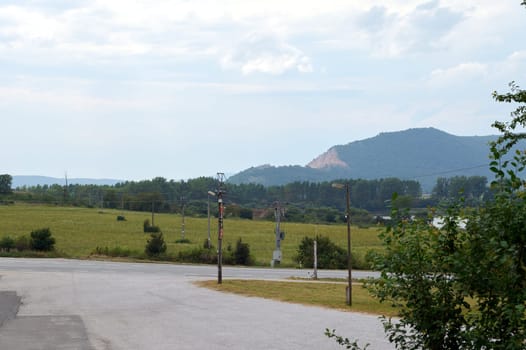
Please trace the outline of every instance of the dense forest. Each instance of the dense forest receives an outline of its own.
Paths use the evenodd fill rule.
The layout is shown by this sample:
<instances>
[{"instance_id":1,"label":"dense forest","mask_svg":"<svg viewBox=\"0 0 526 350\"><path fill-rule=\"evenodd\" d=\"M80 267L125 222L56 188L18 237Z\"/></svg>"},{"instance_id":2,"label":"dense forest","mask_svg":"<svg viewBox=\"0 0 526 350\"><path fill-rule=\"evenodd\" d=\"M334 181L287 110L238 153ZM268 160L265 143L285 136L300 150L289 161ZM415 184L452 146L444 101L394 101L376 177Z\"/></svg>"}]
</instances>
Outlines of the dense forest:
<instances>
[{"instance_id":1,"label":"dense forest","mask_svg":"<svg viewBox=\"0 0 526 350\"><path fill-rule=\"evenodd\" d=\"M398 193L397 206L411 208L422 208L439 205L441 201L463 197L466 205L476 205L490 196L486 178L481 176L457 176L450 178L439 178L431 196L423 197L421 187L417 181L392 178L372 180L354 179L329 182L295 182L280 186L266 186L255 184L231 184L227 182L224 186L227 215L245 218L272 218L276 201L286 210L286 218L291 221L312 222L332 222L342 220L345 207L345 190L333 187L333 183L349 183L352 216L357 220L370 220L373 215L380 215L389 212L393 193ZM113 186L85 185L70 184L66 187L61 185L21 187L2 195L3 200L12 200L63 205L82 206L140 211L151 211L169 213L182 213L183 207L186 215L207 216L209 202L213 206L216 199L207 193L216 190L218 185L217 179L210 177L202 177L185 181L176 181L158 177L151 180L119 183Z\"/></svg>"}]
</instances>

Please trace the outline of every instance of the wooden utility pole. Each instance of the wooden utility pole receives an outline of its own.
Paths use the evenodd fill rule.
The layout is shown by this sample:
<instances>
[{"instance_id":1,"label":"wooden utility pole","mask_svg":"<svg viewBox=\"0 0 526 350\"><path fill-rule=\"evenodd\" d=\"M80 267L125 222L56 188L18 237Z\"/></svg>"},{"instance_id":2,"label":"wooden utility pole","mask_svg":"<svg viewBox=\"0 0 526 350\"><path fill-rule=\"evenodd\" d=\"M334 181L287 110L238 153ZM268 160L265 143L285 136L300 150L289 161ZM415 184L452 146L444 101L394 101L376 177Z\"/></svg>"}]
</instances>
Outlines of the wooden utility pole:
<instances>
[{"instance_id":1,"label":"wooden utility pole","mask_svg":"<svg viewBox=\"0 0 526 350\"><path fill-rule=\"evenodd\" d=\"M348 300L348 305L352 306L352 266L351 243L351 233L350 210L350 186L348 181L345 185L346 191L346 211L347 233L347 245L348 257L347 255L348 263L348 288L347 286L348 293L347 302Z\"/></svg>"}]
</instances>

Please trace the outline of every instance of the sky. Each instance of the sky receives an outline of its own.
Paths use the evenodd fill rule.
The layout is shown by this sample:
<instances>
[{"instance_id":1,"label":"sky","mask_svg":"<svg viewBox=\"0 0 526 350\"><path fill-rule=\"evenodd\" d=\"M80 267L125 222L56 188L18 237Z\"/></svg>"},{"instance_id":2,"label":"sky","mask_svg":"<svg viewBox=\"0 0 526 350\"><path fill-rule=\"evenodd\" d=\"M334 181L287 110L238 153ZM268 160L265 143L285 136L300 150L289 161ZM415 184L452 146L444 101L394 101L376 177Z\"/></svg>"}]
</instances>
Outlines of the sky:
<instances>
[{"instance_id":1,"label":"sky","mask_svg":"<svg viewBox=\"0 0 526 350\"><path fill-rule=\"evenodd\" d=\"M452 134L465 136L497 134L491 125L495 120L508 120L513 106L494 102L492 91L508 92L511 80L526 88L526 8L517 0L438 0L424 1L402 0L264 0L207 1L203 0L0 0L0 173L78 178L108 178L124 180L142 180L158 177L181 180L224 173L233 174L256 165L304 165L333 146L373 137L379 133L431 126Z\"/></svg>"}]
</instances>

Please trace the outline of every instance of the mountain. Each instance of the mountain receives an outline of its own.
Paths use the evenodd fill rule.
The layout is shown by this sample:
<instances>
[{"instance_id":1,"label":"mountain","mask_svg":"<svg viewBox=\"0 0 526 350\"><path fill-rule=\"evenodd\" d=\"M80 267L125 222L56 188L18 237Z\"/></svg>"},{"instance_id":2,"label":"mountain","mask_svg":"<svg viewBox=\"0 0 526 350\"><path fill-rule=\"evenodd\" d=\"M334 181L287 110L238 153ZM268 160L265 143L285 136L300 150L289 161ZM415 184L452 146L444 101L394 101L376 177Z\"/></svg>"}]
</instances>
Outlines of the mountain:
<instances>
[{"instance_id":1,"label":"mountain","mask_svg":"<svg viewBox=\"0 0 526 350\"><path fill-rule=\"evenodd\" d=\"M63 185L65 184L65 178L57 178L42 176L13 175L12 188L27 186L29 187L33 186L42 185L52 185L56 184ZM68 184L93 185L115 185L116 183L123 182L122 180L108 179L99 179L77 178L68 179Z\"/></svg>"},{"instance_id":2,"label":"mountain","mask_svg":"<svg viewBox=\"0 0 526 350\"><path fill-rule=\"evenodd\" d=\"M495 140L497 136L455 136L434 128L417 128L403 131L381 133L374 137L341 145L334 146L314 159L305 166L284 166L276 167L268 165L250 168L230 177L228 181L235 184L246 183L259 183L267 186L284 184L297 181L319 182L345 178L375 179L392 177L420 181L424 192L430 192L438 177L467 176L486 176L490 180L493 176L489 169L489 142Z\"/></svg>"}]
</instances>

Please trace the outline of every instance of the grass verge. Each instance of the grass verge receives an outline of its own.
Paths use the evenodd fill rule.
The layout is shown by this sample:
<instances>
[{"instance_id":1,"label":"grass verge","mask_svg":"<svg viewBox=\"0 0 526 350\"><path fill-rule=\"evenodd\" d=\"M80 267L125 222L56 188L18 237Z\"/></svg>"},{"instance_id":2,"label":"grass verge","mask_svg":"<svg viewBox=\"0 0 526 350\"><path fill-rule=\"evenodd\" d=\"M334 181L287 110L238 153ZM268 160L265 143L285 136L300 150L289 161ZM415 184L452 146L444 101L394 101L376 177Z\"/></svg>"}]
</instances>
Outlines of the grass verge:
<instances>
[{"instance_id":1,"label":"grass verge","mask_svg":"<svg viewBox=\"0 0 526 350\"><path fill-rule=\"evenodd\" d=\"M201 281L195 282L196 285L218 291L238 294L243 296L258 297L292 303L330 308L347 311L360 312L378 315L393 316L397 316L397 310L386 304L382 304L371 296L361 284L353 284L353 305L349 307L346 303L346 284L341 283L303 281L277 281L255 280L223 280L223 284L217 284L217 281Z\"/></svg>"}]
</instances>

